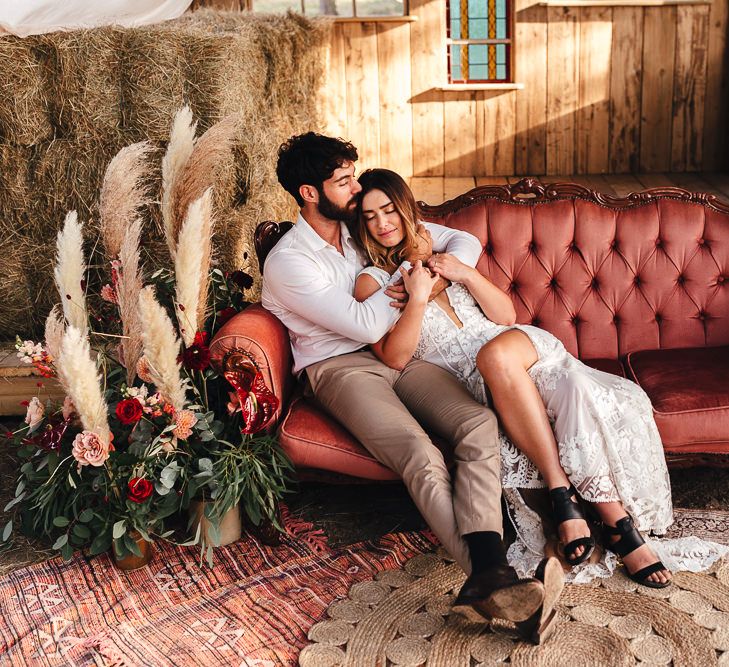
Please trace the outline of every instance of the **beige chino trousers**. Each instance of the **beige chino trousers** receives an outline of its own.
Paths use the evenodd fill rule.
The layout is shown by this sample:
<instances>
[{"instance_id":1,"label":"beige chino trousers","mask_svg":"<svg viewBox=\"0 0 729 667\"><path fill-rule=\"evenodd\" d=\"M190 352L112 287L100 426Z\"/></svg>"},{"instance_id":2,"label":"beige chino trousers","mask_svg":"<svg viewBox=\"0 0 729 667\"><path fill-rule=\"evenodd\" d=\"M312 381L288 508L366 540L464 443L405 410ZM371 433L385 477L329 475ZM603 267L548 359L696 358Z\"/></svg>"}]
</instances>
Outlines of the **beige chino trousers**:
<instances>
[{"instance_id":1,"label":"beige chino trousers","mask_svg":"<svg viewBox=\"0 0 729 667\"><path fill-rule=\"evenodd\" d=\"M477 402L452 374L430 363L412 359L402 372L387 367L368 350L334 357L307 367L306 372L315 397L322 406L357 438L377 460L401 476L420 513L443 545L468 574L471 570L467 546L461 535L477 531L494 531L502 534L500 458L496 416L489 408ZM431 441L424 428L453 443L455 468L452 480L441 452Z\"/></svg>"}]
</instances>

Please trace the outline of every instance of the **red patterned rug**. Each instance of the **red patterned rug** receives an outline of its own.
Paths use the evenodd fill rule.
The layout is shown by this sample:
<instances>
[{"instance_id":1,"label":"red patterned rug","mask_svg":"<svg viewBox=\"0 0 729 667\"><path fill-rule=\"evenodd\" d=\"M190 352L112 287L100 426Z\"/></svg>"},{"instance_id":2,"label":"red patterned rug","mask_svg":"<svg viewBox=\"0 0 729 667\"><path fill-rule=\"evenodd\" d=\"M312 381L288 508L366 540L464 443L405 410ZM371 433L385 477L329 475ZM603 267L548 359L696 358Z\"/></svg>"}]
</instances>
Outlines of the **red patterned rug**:
<instances>
[{"instance_id":1,"label":"red patterned rug","mask_svg":"<svg viewBox=\"0 0 729 667\"><path fill-rule=\"evenodd\" d=\"M128 573L116 569L107 555L89 558L79 555L67 564L57 558L16 571L0 579L0 664L34 667L59 665L124 667L149 666L200 666L271 667L296 664L301 649L308 644L307 635L315 624L320 625L333 601L346 598L355 583L373 580L381 570L397 570L416 555L434 550L434 540L426 533L401 533L388 535L375 542L364 542L339 550L328 549L320 531L311 531L311 525L285 518L288 533L280 547L266 547L250 538L216 551L215 568L199 567L197 549L159 543L150 566ZM677 509L672 535L692 534L726 543L729 539L729 513Z\"/></svg>"},{"instance_id":2,"label":"red patterned rug","mask_svg":"<svg viewBox=\"0 0 729 667\"><path fill-rule=\"evenodd\" d=\"M216 551L215 568L199 567L197 549L158 543L153 561L145 568L126 573L116 569L107 555L86 558L79 554L68 563L55 559L15 571L0 580L0 664L29 666L106 665L115 667L213 665L272 667L295 664L310 627L324 616L328 606L337 598L344 597L355 582L371 580L379 570L396 568L415 555L433 549L433 542L419 532L388 535L376 543L361 543L340 551L329 550L321 536L304 524L287 519L288 532L280 547L266 547L250 538Z\"/></svg>"}]
</instances>

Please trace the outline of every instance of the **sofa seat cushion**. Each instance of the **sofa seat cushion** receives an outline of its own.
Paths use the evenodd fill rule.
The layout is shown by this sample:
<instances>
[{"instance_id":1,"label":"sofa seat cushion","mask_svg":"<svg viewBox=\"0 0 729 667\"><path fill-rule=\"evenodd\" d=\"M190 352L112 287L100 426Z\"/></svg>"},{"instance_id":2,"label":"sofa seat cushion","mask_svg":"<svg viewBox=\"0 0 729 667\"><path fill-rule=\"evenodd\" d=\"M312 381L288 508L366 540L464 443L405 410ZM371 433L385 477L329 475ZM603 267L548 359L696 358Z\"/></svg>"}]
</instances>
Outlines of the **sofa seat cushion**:
<instances>
[{"instance_id":1,"label":"sofa seat cushion","mask_svg":"<svg viewBox=\"0 0 729 667\"><path fill-rule=\"evenodd\" d=\"M399 476L376 460L346 429L313 402L303 397L297 397L292 403L278 431L278 441L296 468L313 468L370 480L385 481L398 480ZM446 444L437 438L432 439L443 453L448 465L452 462Z\"/></svg>"},{"instance_id":2,"label":"sofa seat cushion","mask_svg":"<svg viewBox=\"0 0 729 667\"><path fill-rule=\"evenodd\" d=\"M594 359L582 359L583 363L600 371L613 374L622 377L626 377L624 368L620 360L608 358L598 358Z\"/></svg>"},{"instance_id":3,"label":"sofa seat cushion","mask_svg":"<svg viewBox=\"0 0 729 667\"><path fill-rule=\"evenodd\" d=\"M652 350L629 353L627 363L629 372L652 400L656 422L666 451L724 453L729 449L729 346Z\"/></svg>"}]
</instances>

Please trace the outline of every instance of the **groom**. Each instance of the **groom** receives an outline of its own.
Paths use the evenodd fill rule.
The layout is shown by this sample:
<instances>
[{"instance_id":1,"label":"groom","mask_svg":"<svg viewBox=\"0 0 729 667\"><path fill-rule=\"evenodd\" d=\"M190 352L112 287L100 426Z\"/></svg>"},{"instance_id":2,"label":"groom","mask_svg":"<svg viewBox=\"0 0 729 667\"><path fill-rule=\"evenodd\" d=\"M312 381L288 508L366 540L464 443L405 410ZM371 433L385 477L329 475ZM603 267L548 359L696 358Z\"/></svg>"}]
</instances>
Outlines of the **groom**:
<instances>
[{"instance_id":1,"label":"groom","mask_svg":"<svg viewBox=\"0 0 729 667\"><path fill-rule=\"evenodd\" d=\"M405 298L395 273L388 286L360 304L352 296L356 277L365 264L345 224L355 220L356 200L361 187L355 178L356 148L346 141L309 132L290 139L279 148L277 171L279 182L301 208L296 224L269 253L264 267L262 304L289 328L295 371L320 404L358 439L376 459L400 475L429 527L469 576L453 607L471 617L499 617L519 622L541 613L546 587L535 579L520 579L506 561L502 537L500 458L495 413L475 400L451 373L426 362L412 359L401 372L385 366L366 347L380 339L401 315L396 301ZM419 245L407 259L427 261L433 251L450 253L474 267L482 248L473 235L428 223ZM455 467L453 479L438 448L431 442L424 427L453 444Z\"/></svg>"}]
</instances>

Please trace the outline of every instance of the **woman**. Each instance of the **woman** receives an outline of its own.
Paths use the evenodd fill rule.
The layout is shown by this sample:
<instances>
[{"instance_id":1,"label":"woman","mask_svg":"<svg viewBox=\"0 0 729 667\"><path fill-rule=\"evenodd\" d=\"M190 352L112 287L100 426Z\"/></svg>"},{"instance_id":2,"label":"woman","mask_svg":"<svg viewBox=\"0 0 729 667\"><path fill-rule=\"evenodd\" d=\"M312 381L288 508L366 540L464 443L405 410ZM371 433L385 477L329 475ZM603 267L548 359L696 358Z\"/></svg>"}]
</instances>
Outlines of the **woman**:
<instances>
[{"instance_id":1,"label":"woman","mask_svg":"<svg viewBox=\"0 0 729 667\"><path fill-rule=\"evenodd\" d=\"M629 576L642 585L661 589L671 583L670 569L705 569L724 552L724 548L692 538L645 543L639 531L663 534L673 521L669 477L649 398L635 383L590 368L569 354L558 339L538 327L515 324L515 312L510 298L478 272L449 255L437 255L427 262L433 271L417 262L410 272L400 268L409 299L399 322L371 349L387 365L400 369L414 356L451 370L482 403L487 401L486 386L507 438L502 436L502 483L518 538L509 551L509 559L522 576L533 571L544 552L545 542L538 515L528 508L517 489L548 487L563 553L578 582L609 574L616 566L616 557L609 553L603 563L590 562L595 543L579 504L579 497L588 502L602 521L605 548L621 556ZM414 197L405 182L393 171L378 169L362 173L356 236L371 264L358 276L354 296L362 301L385 284L417 241L418 227ZM453 283L431 302L428 297L439 276Z\"/></svg>"}]
</instances>

